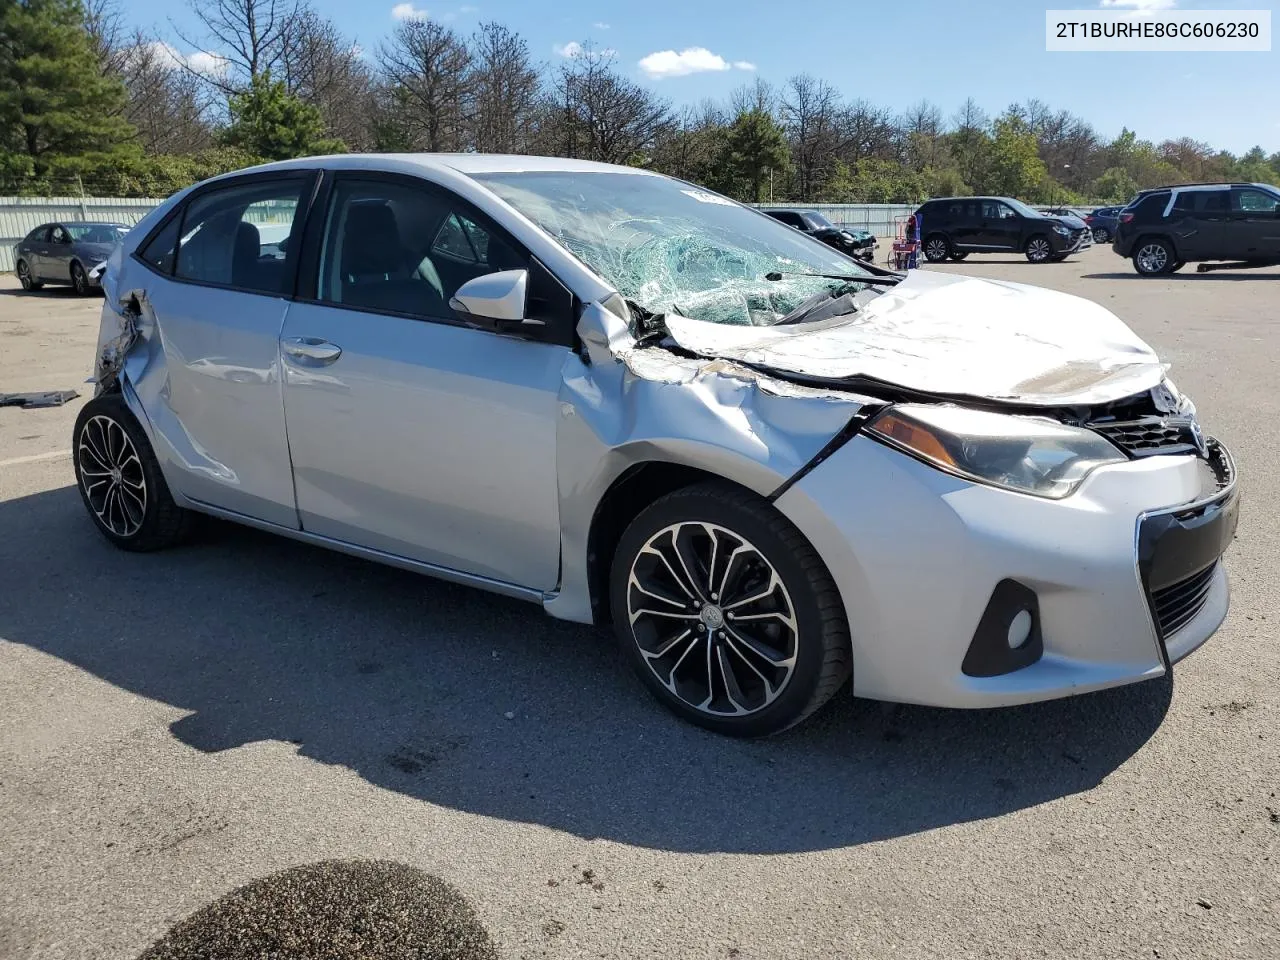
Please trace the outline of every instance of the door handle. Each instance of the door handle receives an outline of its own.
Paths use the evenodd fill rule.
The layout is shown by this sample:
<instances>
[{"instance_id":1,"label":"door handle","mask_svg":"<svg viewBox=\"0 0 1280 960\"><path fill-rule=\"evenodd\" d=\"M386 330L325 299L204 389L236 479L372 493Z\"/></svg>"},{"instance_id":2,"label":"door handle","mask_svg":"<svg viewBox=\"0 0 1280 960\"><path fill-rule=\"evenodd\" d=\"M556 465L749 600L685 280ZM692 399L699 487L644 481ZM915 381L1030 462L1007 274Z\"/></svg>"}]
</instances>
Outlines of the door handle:
<instances>
[{"instance_id":1,"label":"door handle","mask_svg":"<svg viewBox=\"0 0 1280 960\"><path fill-rule=\"evenodd\" d=\"M341 355L342 351L339 346L323 339L308 337L285 338L282 342L282 349L288 355L296 359L313 361L320 364L328 364L337 360Z\"/></svg>"}]
</instances>

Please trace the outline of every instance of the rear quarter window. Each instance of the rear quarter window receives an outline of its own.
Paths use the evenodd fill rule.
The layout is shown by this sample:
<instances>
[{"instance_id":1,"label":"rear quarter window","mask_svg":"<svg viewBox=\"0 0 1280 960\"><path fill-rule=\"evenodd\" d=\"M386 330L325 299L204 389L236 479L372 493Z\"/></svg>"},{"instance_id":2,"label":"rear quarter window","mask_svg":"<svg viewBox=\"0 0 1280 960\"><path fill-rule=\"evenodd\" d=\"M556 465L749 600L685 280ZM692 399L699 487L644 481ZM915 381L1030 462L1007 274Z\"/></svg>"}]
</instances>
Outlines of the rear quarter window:
<instances>
[{"instance_id":1,"label":"rear quarter window","mask_svg":"<svg viewBox=\"0 0 1280 960\"><path fill-rule=\"evenodd\" d=\"M1169 192L1150 194L1137 200L1128 210L1135 214L1135 219L1144 222L1150 222L1161 218L1171 196Z\"/></svg>"}]
</instances>

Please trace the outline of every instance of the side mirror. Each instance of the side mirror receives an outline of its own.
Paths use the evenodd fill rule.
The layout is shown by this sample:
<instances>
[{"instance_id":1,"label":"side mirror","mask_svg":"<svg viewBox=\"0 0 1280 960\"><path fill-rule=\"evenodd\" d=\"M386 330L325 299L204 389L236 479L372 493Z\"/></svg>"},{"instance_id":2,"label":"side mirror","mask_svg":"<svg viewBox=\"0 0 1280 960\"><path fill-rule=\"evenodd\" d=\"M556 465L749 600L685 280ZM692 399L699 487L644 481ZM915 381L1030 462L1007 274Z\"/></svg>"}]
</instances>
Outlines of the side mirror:
<instances>
[{"instance_id":1,"label":"side mirror","mask_svg":"<svg viewBox=\"0 0 1280 960\"><path fill-rule=\"evenodd\" d=\"M477 328L495 330L522 324L541 325L539 321L525 320L528 271L521 269L496 272L471 279L459 287L449 304L464 322Z\"/></svg>"}]
</instances>

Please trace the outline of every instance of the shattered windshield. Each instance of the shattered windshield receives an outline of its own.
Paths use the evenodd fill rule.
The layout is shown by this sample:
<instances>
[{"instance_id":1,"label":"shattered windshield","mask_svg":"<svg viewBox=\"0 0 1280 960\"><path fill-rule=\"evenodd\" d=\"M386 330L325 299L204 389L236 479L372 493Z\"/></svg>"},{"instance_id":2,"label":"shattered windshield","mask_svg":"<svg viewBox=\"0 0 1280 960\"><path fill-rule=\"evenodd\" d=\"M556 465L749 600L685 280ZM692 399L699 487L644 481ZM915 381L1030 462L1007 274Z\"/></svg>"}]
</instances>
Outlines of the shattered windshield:
<instances>
[{"instance_id":1,"label":"shattered windshield","mask_svg":"<svg viewBox=\"0 0 1280 960\"><path fill-rule=\"evenodd\" d=\"M766 326L779 322L818 295L859 290L862 284L793 274L833 273L842 276L868 276L855 262L794 229L718 195L666 177L639 174L576 172L509 172L480 174L475 177L539 226L632 301L652 314L674 313L694 319L727 324ZM783 274L780 280L766 280L766 274Z\"/></svg>"}]
</instances>

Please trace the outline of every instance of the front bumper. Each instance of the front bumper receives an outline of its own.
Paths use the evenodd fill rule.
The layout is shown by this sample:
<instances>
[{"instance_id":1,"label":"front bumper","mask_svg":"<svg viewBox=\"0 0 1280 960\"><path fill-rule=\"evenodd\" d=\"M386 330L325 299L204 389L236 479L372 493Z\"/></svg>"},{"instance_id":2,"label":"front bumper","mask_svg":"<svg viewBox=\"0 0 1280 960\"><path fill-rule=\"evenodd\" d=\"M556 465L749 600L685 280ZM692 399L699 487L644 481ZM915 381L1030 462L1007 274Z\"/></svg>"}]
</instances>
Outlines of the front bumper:
<instances>
[{"instance_id":1,"label":"front bumper","mask_svg":"<svg viewBox=\"0 0 1280 960\"><path fill-rule=\"evenodd\" d=\"M1204 461L1192 456L1156 456L1097 469L1069 499L1052 501L974 483L942 473L864 436L857 436L788 490L776 503L822 554L842 594L853 640L855 694L871 698L952 707L987 707L1038 701L1154 678L1207 640L1226 617L1228 582L1218 558L1235 530L1235 479L1205 497ZM992 675L974 676L964 664L998 587L1011 580L1035 595L1038 650L1034 662ZM1162 629L1153 611L1156 598L1197 608L1171 631Z\"/></svg>"},{"instance_id":2,"label":"front bumper","mask_svg":"<svg viewBox=\"0 0 1280 960\"><path fill-rule=\"evenodd\" d=\"M107 266L107 262L105 260L87 269L86 273L90 286L100 288L102 285L102 278Z\"/></svg>"}]
</instances>

